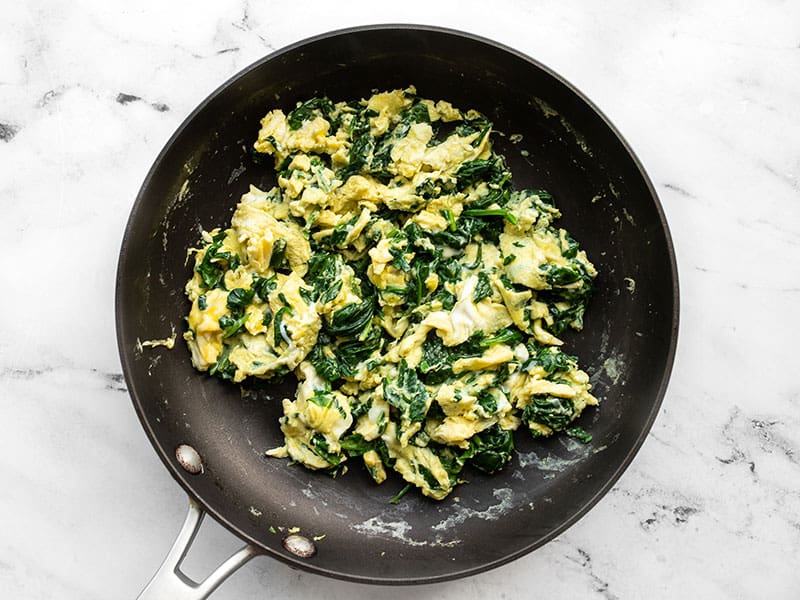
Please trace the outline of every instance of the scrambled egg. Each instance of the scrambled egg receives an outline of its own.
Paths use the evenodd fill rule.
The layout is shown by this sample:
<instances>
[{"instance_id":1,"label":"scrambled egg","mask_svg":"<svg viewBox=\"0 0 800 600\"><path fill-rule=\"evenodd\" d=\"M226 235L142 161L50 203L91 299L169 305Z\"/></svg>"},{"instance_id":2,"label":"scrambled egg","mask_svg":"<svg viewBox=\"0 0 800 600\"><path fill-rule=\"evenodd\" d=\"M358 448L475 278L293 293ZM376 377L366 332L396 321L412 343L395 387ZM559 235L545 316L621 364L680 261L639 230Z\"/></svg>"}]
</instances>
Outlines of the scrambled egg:
<instances>
[{"instance_id":1,"label":"scrambled egg","mask_svg":"<svg viewBox=\"0 0 800 600\"><path fill-rule=\"evenodd\" d=\"M513 432L523 425L535 438L563 432L588 442L591 436L573 423L587 406L596 405L587 374L562 350L559 336L566 328L581 329L596 269L567 231L552 226L561 214L544 190L515 190L503 157L492 151L492 124L476 110L463 112L448 102L422 99L413 88L377 93L363 101L334 103L323 96L298 104L292 111L272 110L262 120L254 150L274 157L277 186L265 191L252 187L241 199L227 229L204 232L199 248L192 250L196 268L185 289L190 305L185 336L195 368L238 383L248 377L270 378L293 372L299 381L295 398L282 400L284 444L267 452L328 473L343 472L346 461L359 457L377 484L392 470L429 497L439 500L450 494L467 464L491 474L512 459Z\"/></svg>"}]
</instances>

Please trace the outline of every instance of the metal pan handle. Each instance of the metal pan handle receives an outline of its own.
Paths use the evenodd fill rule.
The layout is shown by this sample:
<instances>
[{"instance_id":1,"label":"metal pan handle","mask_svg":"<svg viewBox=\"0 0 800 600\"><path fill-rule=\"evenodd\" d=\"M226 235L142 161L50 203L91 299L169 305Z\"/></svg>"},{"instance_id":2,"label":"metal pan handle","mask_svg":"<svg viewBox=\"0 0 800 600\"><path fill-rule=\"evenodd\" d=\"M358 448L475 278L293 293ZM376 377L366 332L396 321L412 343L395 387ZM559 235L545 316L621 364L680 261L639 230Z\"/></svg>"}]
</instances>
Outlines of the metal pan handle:
<instances>
[{"instance_id":1,"label":"metal pan handle","mask_svg":"<svg viewBox=\"0 0 800 600\"><path fill-rule=\"evenodd\" d=\"M189 508L184 524L173 545L157 572L138 597L138 600L203 600L209 597L213 591L240 567L260 552L255 546L248 544L235 553L199 584L181 572L180 567L193 541L205 515L200 505L193 499L189 497Z\"/></svg>"}]
</instances>

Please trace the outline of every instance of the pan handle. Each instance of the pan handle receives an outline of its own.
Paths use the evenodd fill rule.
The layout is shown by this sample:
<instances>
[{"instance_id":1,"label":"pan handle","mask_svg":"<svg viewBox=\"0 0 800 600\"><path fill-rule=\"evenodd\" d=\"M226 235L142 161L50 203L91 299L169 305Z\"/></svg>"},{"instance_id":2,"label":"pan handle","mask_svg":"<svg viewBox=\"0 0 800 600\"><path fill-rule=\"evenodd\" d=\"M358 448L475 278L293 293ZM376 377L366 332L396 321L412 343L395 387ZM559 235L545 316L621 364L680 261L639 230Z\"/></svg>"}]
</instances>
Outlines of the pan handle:
<instances>
[{"instance_id":1,"label":"pan handle","mask_svg":"<svg viewBox=\"0 0 800 600\"><path fill-rule=\"evenodd\" d=\"M235 553L199 584L181 572L180 567L192 543L205 515L200 505L190 496L188 513L182 528L169 552L156 573L138 597L138 600L203 600L209 597L213 591L240 567L260 552L255 546L248 544Z\"/></svg>"}]
</instances>

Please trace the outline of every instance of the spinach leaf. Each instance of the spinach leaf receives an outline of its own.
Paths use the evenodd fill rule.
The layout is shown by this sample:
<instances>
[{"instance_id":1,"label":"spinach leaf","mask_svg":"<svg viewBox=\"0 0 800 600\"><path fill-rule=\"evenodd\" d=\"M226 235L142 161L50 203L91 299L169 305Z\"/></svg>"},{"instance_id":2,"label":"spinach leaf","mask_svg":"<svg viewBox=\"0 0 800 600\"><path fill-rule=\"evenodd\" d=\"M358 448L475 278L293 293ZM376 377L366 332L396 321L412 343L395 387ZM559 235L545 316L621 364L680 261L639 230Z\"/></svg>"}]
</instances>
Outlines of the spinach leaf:
<instances>
[{"instance_id":1,"label":"spinach leaf","mask_svg":"<svg viewBox=\"0 0 800 600\"><path fill-rule=\"evenodd\" d=\"M418 366L427 384L434 385L442 383L453 375L452 368L452 359L449 351L444 345L440 337L435 332L429 332L422 346L422 358Z\"/></svg>"},{"instance_id":2,"label":"spinach leaf","mask_svg":"<svg viewBox=\"0 0 800 600\"><path fill-rule=\"evenodd\" d=\"M476 159L462 163L455 175L458 183L458 189L462 191L470 186L482 181L496 185L503 185L510 179L510 173L507 169L501 156L496 155L488 159Z\"/></svg>"},{"instance_id":3,"label":"spinach leaf","mask_svg":"<svg viewBox=\"0 0 800 600\"><path fill-rule=\"evenodd\" d=\"M430 233L430 238L436 245L447 246L456 249L462 249L468 245L472 240L473 236L484 228L484 225L477 219L465 216L462 211L462 215L456 221L456 227L455 231L448 228L442 231L438 231Z\"/></svg>"},{"instance_id":4,"label":"spinach leaf","mask_svg":"<svg viewBox=\"0 0 800 600\"><path fill-rule=\"evenodd\" d=\"M431 262L418 257L412 264L410 271L410 283L406 290L406 301L409 307L415 307L422 303L423 299L428 293L427 287L425 282L430 275L431 271Z\"/></svg>"},{"instance_id":5,"label":"spinach leaf","mask_svg":"<svg viewBox=\"0 0 800 600\"><path fill-rule=\"evenodd\" d=\"M255 294L255 289L235 288L230 291L227 297L226 306L230 311L233 318L239 318L252 300Z\"/></svg>"},{"instance_id":6,"label":"spinach leaf","mask_svg":"<svg viewBox=\"0 0 800 600\"><path fill-rule=\"evenodd\" d=\"M389 503L394 504L398 504L399 502L406 493L411 490L413 486L411 483L407 483L398 493L389 500Z\"/></svg>"},{"instance_id":7,"label":"spinach leaf","mask_svg":"<svg viewBox=\"0 0 800 600\"><path fill-rule=\"evenodd\" d=\"M332 383L338 380L341 376L341 372L338 361L330 346L331 339L323 332L319 332L317 342L308 355L309 362L311 362L319 376ZM331 351L326 353L326 348Z\"/></svg>"},{"instance_id":8,"label":"spinach leaf","mask_svg":"<svg viewBox=\"0 0 800 600\"><path fill-rule=\"evenodd\" d=\"M478 281L473 294L473 300L475 304L488 297L492 297L492 287L488 275L484 270L478 274Z\"/></svg>"},{"instance_id":9,"label":"spinach leaf","mask_svg":"<svg viewBox=\"0 0 800 600\"><path fill-rule=\"evenodd\" d=\"M579 426L573 426L565 430L566 435L575 439L579 441L584 444L589 444L592 440L592 435Z\"/></svg>"},{"instance_id":10,"label":"spinach leaf","mask_svg":"<svg viewBox=\"0 0 800 600\"><path fill-rule=\"evenodd\" d=\"M342 258L336 254L322 251L313 254L308 261L308 270L305 281L314 287L311 296L315 300L319 299L323 303L328 302L337 296L342 286L342 280L340 276L342 265Z\"/></svg>"},{"instance_id":11,"label":"spinach leaf","mask_svg":"<svg viewBox=\"0 0 800 600\"><path fill-rule=\"evenodd\" d=\"M524 371L529 372L532 368L537 366L542 368L547 376L557 372L564 372L568 371L576 365L577 361L576 357L565 353L554 347L540 345L536 343L531 343L526 346L529 352L529 357L523 364L521 368Z\"/></svg>"},{"instance_id":12,"label":"spinach leaf","mask_svg":"<svg viewBox=\"0 0 800 600\"><path fill-rule=\"evenodd\" d=\"M470 464L487 474L491 474L500 470L511 460L514 448L514 443L512 431L503 429L496 424L491 427L473 436L470 441Z\"/></svg>"},{"instance_id":13,"label":"spinach leaf","mask_svg":"<svg viewBox=\"0 0 800 600\"><path fill-rule=\"evenodd\" d=\"M571 399L567 398L561 398L549 395L535 395L530 398L529 404L525 406L521 417L523 421L528 424L535 422L549 427L555 431L562 431L574 418L574 405Z\"/></svg>"},{"instance_id":14,"label":"spinach leaf","mask_svg":"<svg viewBox=\"0 0 800 600\"><path fill-rule=\"evenodd\" d=\"M579 250L579 243L565 231L563 231L559 238L562 256L569 259L573 259L576 257Z\"/></svg>"},{"instance_id":15,"label":"spinach leaf","mask_svg":"<svg viewBox=\"0 0 800 600\"><path fill-rule=\"evenodd\" d=\"M540 266L540 270L544 272L545 281L552 286L557 287L569 285L581 280L586 274L582 265L575 260L568 265L560 265L551 263L547 263Z\"/></svg>"},{"instance_id":16,"label":"spinach leaf","mask_svg":"<svg viewBox=\"0 0 800 600\"><path fill-rule=\"evenodd\" d=\"M288 114L287 119L290 130L298 130L306 120L311 120L317 116L321 116L327 119L334 110L334 104L326 97L315 97L303 103Z\"/></svg>"},{"instance_id":17,"label":"spinach leaf","mask_svg":"<svg viewBox=\"0 0 800 600\"><path fill-rule=\"evenodd\" d=\"M223 315L218 321L220 326L223 330L223 339L226 339L238 333L239 331L249 318L250 313L248 313L238 318L227 315Z\"/></svg>"},{"instance_id":18,"label":"spinach leaf","mask_svg":"<svg viewBox=\"0 0 800 600\"><path fill-rule=\"evenodd\" d=\"M223 348L216 362L209 370L209 374L212 376L216 375L225 380L229 380L233 378L236 371L236 366L230 363L229 356L231 349L229 345L223 343Z\"/></svg>"},{"instance_id":19,"label":"spinach leaf","mask_svg":"<svg viewBox=\"0 0 800 600\"><path fill-rule=\"evenodd\" d=\"M383 344L383 340L380 328L372 328L363 341L356 339L350 339L339 342L336 348L335 352L340 364L340 369L344 375L351 376L355 374L359 364L370 357L373 353L381 348Z\"/></svg>"},{"instance_id":20,"label":"spinach leaf","mask_svg":"<svg viewBox=\"0 0 800 600\"><path fill-rule=\"evenodd\" d=\"M499 330L491 337L481 339L479 343L480 347L484 349L499 343L506 344L513 347L514 346L523 340L523 335L517 328L512 326Z\"/></svg>"},{"instance_id":21,"label":"spinach leaf","mask_svg":"<svg viewBox=\"0 0 800 600\"><path fill-rule=\"evenodd\" d=\"M273 324L273 336L274 346L277 348L283 340L288 346L292 342L290 333L283 322L284 315L287 313L292 314L292 309L288 306L282 306L277 312L274 317Z\"/></svg>"},{"instance_id":22,"label":"spinach leaf","mask_svg":"<svg viewBox=\"0 0 800 600\"><path fill-rule=\"evenodd\" d=\"M229 269L235 269L240 263L239 257L228 251L219 251L227 234L227 231L221 231L212 237L212 243L207 246L204 256L199 265L195 266L195 271L200 274L202 282L201 286L205 289L212 289L218 287L224 287L223 280L225 272Z\"/></svg>"},{"instance_id":23,"label":"spinach leaf","mask_svg":"<svg viewBox=\"0 0 800 600\"><path fill-rule=\"evenodd\" d=\"M323 327L326 332L331 335L345 337L357 337L370 323L374 314L375 308L375 302L369 298L360 303L352 303L334 312L329 320L323 321Z\"/></svg>"},{"instance_id":24,"label":"spinach leaf","mask_svg":"<svg viewBox=\"0 0 800 600\"><path fill-rule=\"evenodd\" d=\"M345 181L351 176L362 172L369 165L371 156L375 146L375 141L370 133L370 126L369 121L371 117L377 116L378 113L367 108L362 108L352 119L350 125L350 131L351 145L348 156L348 165L335 174L340 181Z\"/></svg>"},{"instance_id":25,"label":"spinach leaf","mask_svg":"<svg viewBox=\"0 0 800 600\"><path fill-rule=\"evenodd\" d=\"M466 137L475 133L481 133L476 140L472 142L473 147L477 147L490 130L492 125L485 117L481 116L473 119L466 119L455 129L455 133L462 137Z\"/></svg>"},{"instance_id":26,"label":"spinach leaf","mask_svg":"<svg viewBox=\"0 0 800 600\"><path fill-rule=\"evenodd\" d=\"M251 288L262 302L267 303L269 302L269 293L277 288L277 282L275 274L267 278L261 276L257 274L253 274Z\"/></svg>"},{"instance_id":27,"label":"spinach leaf","mask_svg":"<svg viewBox=\"0 0 800 600\"><path fill-rule=\"evenodd\" d=\"M323 408L328 408L334 405L335 400L332 393L326 390L316 389L313 394L309 397L309 401Z\"/></svg>"},{"instance_id":28,"label":"spinach leaf","mask_svg":"<svg viewBox=\"0 0 800 600\"><path fill-rule=\"evenodd\" d=\"M201 294L197 299L197 303L199 310L203 311L207 309L208 304L207 303L207 298L205 294Z\"/></svg>"},{"instance_id":29,"label":"spinach leaf","mask_svg":"<svg viewBox=\"0 0 800 600\"><path fill-rule=\"evenodd\" d=\"M361 456L367 452L374 449L374 444L365 440L361 434L354 433L343 437L340 441L340 445L343 451L350 457L354 457Z\"/></svg>"},{"instance_id":30,"label":"spinach leaf","mask_svg":"<svg viewBox=\"0 0 800 600\"><path fill-rule=\"evenodd\" d=\"M549 326L549 330L555 335L559 335L569 327L580 330L583 326L583 320L588 301L588 297L579 301L575 301L567 307L559 307L560 302L548 303L548 308L554 320L553 325Z\"/></svg>"},{"instance_id":31,"label":"spinach leaf","mask_svg":"<svg viewBox=\"0 0 800 600\"><path fill-rule=\"evenodd\" d=\"M455 283L459 282L461 278L462 266L455 257L450 259L444 259L436 261L435 268L436 272L442 283L450 282L451 283Z\"/></svg>"},{"instance_id":32,"label":"spinach leaf","mask_svg":"<svg viewBox=\"0 0 800 600\"><path fill-rule=\"evenodd\" d=\"M279 238L274 242L269 264L270 268L276 271L281 270L285 270L289 268L288 262L286 258L286 247L287 243L285 238Z\"/></svg>"},{"instance_id":33,"label":"spinach leaf","mask_svg":"<svg viewBox=\"0 0 800 600\"><path fill-rule=\"evenodd\" d=\"M432 490L437 490L441 489L441 485L431 471L426 467L418 463L414 463L415 468L418 474L422 476L426 483L428 487Z\"/></svg>"},{"instance_id":34,"label":"spinach leaf","mask_svg":"<svg viewBox=\"0 0 800 600\"><path fill-rule=\"evenodd\" d=\"M502 217L511 224L517 224L517 219L515 215L508 210L500 208L501 209L466 209L462 212L462 216L481 217Z\"/></svg>"},{"instance_id":35,"label":"spinach leaf","mask_svg":"<svg viewBox=\"0 0 800 600\"><path fill-rule=\"evenodd\" d=\"M477 395L477 403L487 416L493 414L497 411L497 401L494 395L489 389L484 389Z\"/></svg>"},{"instance_id":36,"label":"spinach leaf","mask_svg":"<svg viewBox=\"0 0 800 600\"><path fill-rule=\"evenodd\" d=\"M317 432L311 437L311 447L312 451L332 465L337 466L342 460L341 456L330 452L329 444L324 436L321 433Z\"/></svg>"},{"instance_id":37,"label":"spinach leaf","mask_svg":"<svg viewBox=\"0 0 800 600\"><path fill-rule=\"evenodd\" d=\"M418 377L415 369L408 368L404 359L400 364L397 379L384 381L383 394L385 400L399 411L404 421L411 422L421 422L425 417L430 399L427 390Z\"/></svg>"},{"instance_id":38,"label":"spinach leaf","mask_svg":"<svg viewBox=\"0 0 800 600\"><path fill-rule=\"evenodd\" d=\"M416 186L415 191L416 194L426 199L432 199L443 195L452 193L456 188L456 180L448 177L438 178L429 177Z\"/></svg>"}]
</instances>

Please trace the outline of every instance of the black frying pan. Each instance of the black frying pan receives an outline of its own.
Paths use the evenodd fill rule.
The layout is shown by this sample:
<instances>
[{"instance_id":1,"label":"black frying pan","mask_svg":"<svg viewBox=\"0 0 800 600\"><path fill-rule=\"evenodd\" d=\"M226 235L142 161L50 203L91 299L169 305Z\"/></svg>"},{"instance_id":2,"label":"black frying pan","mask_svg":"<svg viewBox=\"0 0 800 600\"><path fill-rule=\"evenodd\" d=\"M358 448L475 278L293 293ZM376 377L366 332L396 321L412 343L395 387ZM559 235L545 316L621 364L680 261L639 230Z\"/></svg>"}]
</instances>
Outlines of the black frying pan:
<instances>
[{"instance_id":1,"label":"black frying pan","mask_svg":"<svg viewBox=\"0 0 800 600\"><path fill-rule=\"evenodd\" d=\"M518 558L565 531L607 492L633 458L657 414L673 362L678 328L678 286L675 260L667 225L654 189L632 151L607 119L577 90L547 68L516 51L474 36L433 27L377 26L335 32L298 43L256 62L219 88L187 118L158 157L138 195L127 226L119 260L116 305L118 343L127 384L144 429L171 474L198 505L251 545L248 552L262 552L299 568L347 580L393 584L429 583L475 574ZM200 229L226 225L238 200L251 183L265 189L274 185L271 164L256 164L249 155L261 118L270 108L292 109L297 101L324 94L335 100L353 99L414 83L420 95L485 112L496 126L496 148L506 156L517 186L549 189L565 216L559 222L581 242L600 272L583 333L565 335L566 347L589 373L602 407L585 411L580 422L595 438L587 448L558 440L534 441L521 430L516 436L520 455L499 475L465 472L470 482L439 503L410 492L395 506L387 501L404 485L398 476L377 487L354 460L349 473L337 479L264 456L264 451L283 443L277 422L280 398L293 395L295 382L245 384L242 389L195 372L181 336L188 307L182 288L192 272L185 252L197 242ZM295 527L316 546L316 554L306 559L287 550L283 538ZM196 449L203 459L203 473L190 474L177 462L175 449L185 443ZM179 337L174 349L137 347L137 340L165 337L173 326Z\"/></svg>"}]
</instances>

